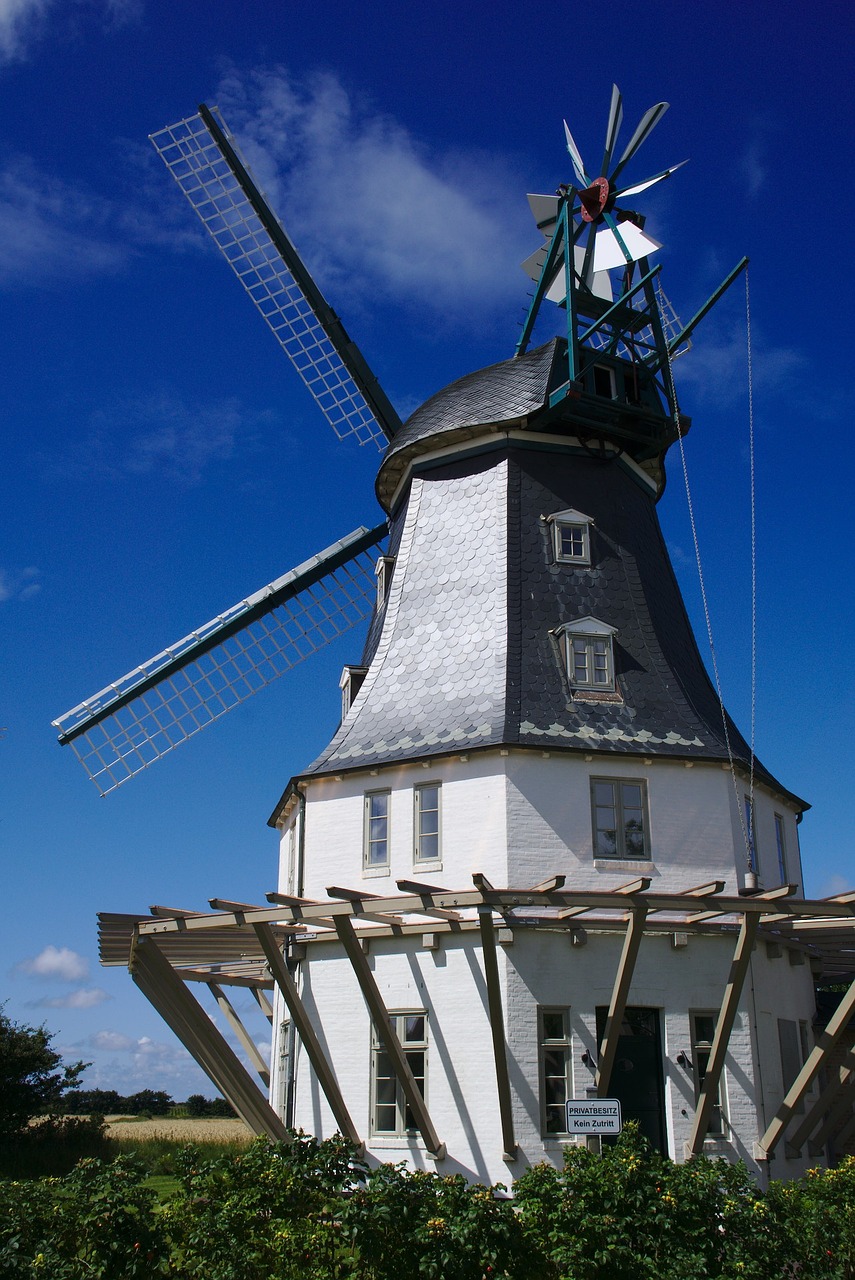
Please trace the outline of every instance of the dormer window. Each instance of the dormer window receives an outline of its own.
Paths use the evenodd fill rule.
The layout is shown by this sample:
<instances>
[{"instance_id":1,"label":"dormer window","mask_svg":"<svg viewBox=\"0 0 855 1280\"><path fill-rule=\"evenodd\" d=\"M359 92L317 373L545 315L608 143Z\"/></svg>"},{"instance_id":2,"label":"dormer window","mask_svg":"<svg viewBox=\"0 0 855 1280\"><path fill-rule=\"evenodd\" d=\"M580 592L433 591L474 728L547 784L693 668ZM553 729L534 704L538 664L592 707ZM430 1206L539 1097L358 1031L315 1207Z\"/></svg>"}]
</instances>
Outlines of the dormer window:
<instances>
[{"instance_id":1,"label":"dormer window","mask_svg":"<svg viewBox=\"0 0 855 1280\"><path fill-rule=\"evenodd\" d=\"M392 574L395 562L395 557L389 556L381 556L378 560L375 567L376 585L377 590L376 605L378 611L384 607L391 584Z\"/></svg>"},{"instance_id":2,"label":"dormer window","mask_svg":"<svg viewBox=\"0 0 855 1280\"><path fill-rule=\"evenodd\" d=\"M368 668L362 666L346 665L343 669L339 683L342 696L342 720L346 717L363 684Z\"/></svg>"},{"instance_id":3,"label":"dormer window","mask_svg":"<svg viewBox=\"0 0 855 1280\"><path fill-rule=\"evenodd\" d=\"M591 564L590 549L590 527L593 522L590 517L574 509L568 509L545 517L552 529L553 553L556 562L587 565Z\"/></svg>"},{"instance_id":4,"label":"dormer window","mask_svg":"<svg viewBox=\"0 0 855 1280\"><path fill-rule=\"evenodd\" d=\"M563 625L555 631L562 644L565 667L570 685L574 690L598 692L615 692L615 681L613 647L613 636L617 633L615 628L593 617L586 617Z\"/></svg>"}]
</instances>

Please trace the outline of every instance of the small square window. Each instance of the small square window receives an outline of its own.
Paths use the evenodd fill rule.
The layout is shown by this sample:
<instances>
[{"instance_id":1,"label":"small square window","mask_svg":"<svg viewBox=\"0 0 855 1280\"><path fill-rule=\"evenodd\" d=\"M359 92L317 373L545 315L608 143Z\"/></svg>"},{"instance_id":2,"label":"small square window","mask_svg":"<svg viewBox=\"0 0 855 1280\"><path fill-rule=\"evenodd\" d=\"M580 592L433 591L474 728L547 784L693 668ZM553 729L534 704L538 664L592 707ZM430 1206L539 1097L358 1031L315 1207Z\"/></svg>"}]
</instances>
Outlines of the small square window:
<instances>
[{"instance_id":1,"label":"small square window","mask_svg":"<svg viewBox=\"0 0 855 1280\"><path fill-rule=\"evenodd\" d=\"M627 860L647 860L651 856L647 812L646 783L642 780L601 779L591 778L594 857Z\"/></svg>"},{"instance_id":2,"label":"small square window","mask_svg":"<svg viewBox=\"0 0 855 1280\"><path fill-rule=\"evenodd\" d=\"M615 689L615 676L613 654L613 638L616 629L591 617L565 624L557 630L563 641L565 671L572 689L605 693L613 693Z\"/></svg>"},{"instance_id":3,"label":"small square window","mask_svg":"<svg viewBox=\"0 0 855 1280\"><path fill-rule=\"evenodd\" d=\"M364 800L365 811L364 828L364 867L368 869L389 866L389 820L390 792L386 791L366 793Z\"/></svg>"},{"instance_id":4,"label":"small square window","mask_svg":"<svg viewBox=\"0 0 855 1280\"><path fill-rule=\"evenodd\" d=\"M439 783L427 783L414 788L414 862L435 862L441 859L441 845L440 802L441 788Z\"/></svg>"},{"instance_id":5,"label":"small square window","mask_svg":"<svg viewBox=\"0 0 855 1280\"><path fill-rule=\"evenodd\" d=\"M590 526L592 522L589 517L573 508L544 517L552 526L553 553L556 563L571 563L589 565L591 561L590 550Z\"/></svg>"}]
</instances>

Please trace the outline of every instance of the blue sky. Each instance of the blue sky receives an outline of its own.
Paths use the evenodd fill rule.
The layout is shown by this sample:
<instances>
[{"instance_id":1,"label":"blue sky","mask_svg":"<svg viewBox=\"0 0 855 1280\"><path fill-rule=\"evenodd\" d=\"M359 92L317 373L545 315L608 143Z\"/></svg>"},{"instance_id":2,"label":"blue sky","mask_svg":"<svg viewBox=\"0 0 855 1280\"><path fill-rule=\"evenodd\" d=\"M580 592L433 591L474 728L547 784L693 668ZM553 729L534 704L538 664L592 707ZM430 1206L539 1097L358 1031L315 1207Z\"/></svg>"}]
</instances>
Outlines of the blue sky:
<instances>
[{"instance_id":1,"label":"blue sky","mask_svg":"<svg viewBox=\"0 0 855 1280\"><path fill-rule=\"evenodd\" d=\"M358 637L347 638L104 800L51 730L52 718L354 527L380 519L372 489L377 453L337 442L155 155L146 135L208 103L218 103L296 243L403 416L450 379L512 354L528 286L517 264L539 244L524 196L570 178L561 122L566 115L585 157L600 155L612 79L625 93L625 134L654 100L673 104L631 170L638 180L690 156L692 162L647 198L648 230L663 243L663 288L686 320L743 254L750 255L758 516L757 753L786 786L813 803L801 829L808 890L821 895L855 883L848 809L853 759L851 366L853 19L849 6L630 4L355 4L231 3L226 0L0 0L0 308L3 324L3 520L0 547L0 824L5 912L0 941L0 994L13 1018L49 1025L65 1053L91 1061L89 1086L166 1089L178 1097L208 1085L122 971L97 967L95 911L143 911L151 902L201 909L210 895L257 901L275 883L276 841L265 821L286 782L327 742L337 722L339 669L359 654ZM745 296L741 281L697 332L694 350L675 367L681 404L694 423L686 448L726 703L746 733L750 715L750 571ZM703 621L683 485L675 456L659 514L703 649Z\"/></svg>"}]
</instances>

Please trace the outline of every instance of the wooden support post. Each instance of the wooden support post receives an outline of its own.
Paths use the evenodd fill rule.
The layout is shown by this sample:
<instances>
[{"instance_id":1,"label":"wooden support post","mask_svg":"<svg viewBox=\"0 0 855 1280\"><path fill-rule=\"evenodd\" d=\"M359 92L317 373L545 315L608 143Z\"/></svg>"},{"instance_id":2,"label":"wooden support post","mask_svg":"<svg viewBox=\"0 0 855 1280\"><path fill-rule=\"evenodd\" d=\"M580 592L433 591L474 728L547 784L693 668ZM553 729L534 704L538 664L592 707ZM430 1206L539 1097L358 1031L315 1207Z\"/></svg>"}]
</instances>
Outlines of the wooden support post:
<instances>
[{"instance_id":1,"label":"wooden support post","mask_svg":"<svg viewBox=\"0 0 855 1280\"><path fill-rule=\"evenodd\" d=\"M744 912L719 1013L703 1083L695 1112L691 1136L688 1145L689 1155L696 1155L702 1150L719 1086L725 1059L743 988L760 919L757 912Z\"/></svg>"},{"instance_id":2,"label":"wooden support post","mask_svg":"<svg viewBox=\"0 0 855 1280\"><path fill-rule=\"evenodd\" d=\"M794 1134L788 1140L788 1145L799 1150L837 1101L843 1088L855 1073L855 1051L850 1050L817 1099Z\"/></svg>"},{"instance_id":3,"label":"wooden support post","mask_svg":"<svg viewBox=\"0 0 855 1280\"><path fill-rule=\"evenodd\" d=\"M355 974L367 1006L377 1037L390 1057L396 1076L402 1087L406 1099L427 1148L438 1160L445 1157L445 1146L438 1138L421 1092L412 1073L404 1051L390 1021L389 1016L360 943L348 916L335 916L335 927Z\"/></svg>"},{"instance_id":4,"label":"wooden support post","mask_svg":"<svg viewBox=\"0 0 855 1280\"><path fill-rule=\"evenodd\" d=\"M647 916L647 907L633 906L627 924L622 951L615 980L599 1053L594 1085L598 1097L607 1097L619 1038L634 970Z\"/></svg>"},{"instance_id":5,"label":"wooden support post","mask_svg":"<svg viewBox=\"0 0 855 1280\"><path fill-rule=\"evenodd\" d=\"M504 1159L510 1161L516 1160L517 1154L513 1122L511 1093L508 1066L502 1000L499 978L496 941L491 907L479 908L479 923L488 999L488 1006L495 1066Z\"/></svg>"},{"instance_id":6,"label":"wooden support post","mask_svg":"<svg viewBox=\"0 0 855 1280\"><path fill-rule=\"evenodd\" d=\"M273 978L288 1008L295 1026L341 1133L356 1146L361 1147L361 1140L349 1114L331 1065L328 1061L269 924L259 923L253 926Z\"/></svg>"},{"instance_id":7,"label":"wooden support post","mask_svg":"<svg viewBox=\"0 0 855 1280\"><path fill-rule=\"evenodd\" d=\"M244 1026L235 1010L222 988L217 983L209 982L208 986L217 1004L232 1028L265 1086L269 1089L270 1083L270 1075L268 1063L259 1051L257 1046Z\"/></svg>"},{"instance_id":8,"label":"wooden support post","mask_svg":"<svg viewBox=\"0 0 855 1280\"><path fill-rule=\"evenodd\" d=\"M773 1151L783 1134L795 1110L842 1035L855 1009L855 981L849 987L824 1031L820 1034L816 1045L809 1055L802 1069L781 1104L775 1116L761 1139L760 1144L767 1153Z\"/></svg>"},{"instance_id":9,"label":"wooden support post","mask_svg":"<svg viewBox=\"0 0 855 1280\"><path fill-rule=\"evenodd\" d=\"M131 952L129 969L135 983L241 1118L255 1134L282 1141L290 1141L290 1135L231 1048L192 995L153 939L137 938Z\"/></svg>"},{"instance_id":10,"label":"wooden support post","mask_svg":"<svg viewBox=\"0 0 855 1280\"><path fill-rule=\"evenodd\" d=\"M829 1140L838 1135L847 1126L852 1114L852 1105L855 1098L855 1090L850 1083L845 1085L842 1094L831 1108L820 1130L808 1144L809 1155L813 1158L821 1153ZM788 1147L790 1143L784 1143Z\"/></svg>"}]
</instances>

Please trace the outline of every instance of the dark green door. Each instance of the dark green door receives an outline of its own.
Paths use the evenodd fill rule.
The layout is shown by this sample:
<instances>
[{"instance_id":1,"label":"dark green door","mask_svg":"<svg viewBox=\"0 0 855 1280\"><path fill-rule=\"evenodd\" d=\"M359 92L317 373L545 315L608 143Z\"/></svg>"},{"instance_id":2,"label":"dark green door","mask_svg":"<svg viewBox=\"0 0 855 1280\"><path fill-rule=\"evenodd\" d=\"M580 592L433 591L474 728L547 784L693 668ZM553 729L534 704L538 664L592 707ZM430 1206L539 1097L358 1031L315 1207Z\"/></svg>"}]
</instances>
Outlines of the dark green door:
<instances>
[{"instance_id":1,"label":"dark green door","mask_svg":"<svg viewBox=\"0 0 855 1280\"><path fill-rule=\"evenodd\" d=\"M659 1009L628 1007L624 1013L608 1095L620 1100L623 1123L633 1119L638 1123L640 1132L656 1150L666 1153L664 1114L664 1086ZM597 1043L601 1043L608 1011L606 1007L597 1007Z\"/></svg>"}]
</instances>

